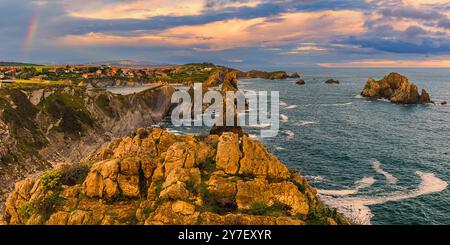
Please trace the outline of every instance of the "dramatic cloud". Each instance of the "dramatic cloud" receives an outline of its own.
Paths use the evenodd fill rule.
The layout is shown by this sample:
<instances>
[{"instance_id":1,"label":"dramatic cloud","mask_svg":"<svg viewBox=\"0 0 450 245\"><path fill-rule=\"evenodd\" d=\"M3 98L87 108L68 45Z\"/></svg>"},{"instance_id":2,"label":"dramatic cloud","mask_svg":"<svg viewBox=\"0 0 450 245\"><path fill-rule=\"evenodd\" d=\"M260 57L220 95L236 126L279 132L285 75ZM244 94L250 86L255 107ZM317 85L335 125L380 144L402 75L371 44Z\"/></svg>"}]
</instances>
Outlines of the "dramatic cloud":
<instances>
[{"instance_id":1,"label":"dramatic cloud","mask_svg":"<svg viewBox=\"0 0 450 245\"><path fill-rule=\"evenodd\" d=\"M173 63L207 61L240 66L313 66L319 64L323 66L394 66L446 66L450 52L450 2L446 0L180 0L16 0L0 0L0 9L8 9L0 14L0 43L1 59L42 63L69 63L108 59L125 59L152 60Z\"/></svg>"},{"instance_id":2,"label":"dramatic cloud","mask_svg":"<svg viewBox=\"0 0 450 245\"><path fill-rule=\"evenodd\" d=\"M79 45L92 46L114 45L123 46L135 45L140 46L168 45L188 47L192 47L197 49L218 50L257 46L270 46L294 44L301 40L326 40L332 37L343 36L360 33L364 31L363 24L363 17L362 13L354 11L342 10L344 11L322 11L309 13L305 12L280 14L276 19L268 18L258 18L246 20L238 19L234 19L214 22L202 25L188 26L181 26L168 29L158 33L145 33L145 31L137 31L130 35L110 35L102 33L89 33L82 35L69 35L59 39L57 43L68 46L75 46Z\"/></svg>"}]
</instances>

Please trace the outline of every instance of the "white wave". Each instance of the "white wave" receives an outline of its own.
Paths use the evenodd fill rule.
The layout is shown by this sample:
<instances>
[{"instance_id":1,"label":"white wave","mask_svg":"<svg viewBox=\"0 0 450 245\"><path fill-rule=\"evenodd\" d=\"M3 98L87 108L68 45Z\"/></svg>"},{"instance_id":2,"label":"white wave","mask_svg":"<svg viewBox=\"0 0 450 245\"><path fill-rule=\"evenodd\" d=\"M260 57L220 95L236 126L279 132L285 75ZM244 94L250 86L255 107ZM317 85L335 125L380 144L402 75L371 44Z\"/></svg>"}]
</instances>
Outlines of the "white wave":
<instances>
[{"instance_id":1,"label":"white wave","mask_svg":"<svg viewBox=\"0 0 450 245\"><path fill-rule=\"evenodd\" d=\"M327 180L322 176L306 176L304 177L311 181L317 182L321 182Z\"/></svg>"},{"instance_id":2,"label":"white wave","mask_svg":"<svg viewBox=\"0 0 450 245\"><path fill-rule=\"evenodd\" d=\"M354 189L334 190L318 190L318 193L323 195L336 196L346 196L356 194L358 193L360 189L362 189L367 188L371 186L375 183L375 179L372 177L364 177L364 178L355 182L355 187Z\"/></svg>"},{"instance_id":3,"label":"white wave","mask_svg":"<svg viewBox=\"0 0 450 245\"><path fill-rule=\"evenodd\" d=\"M258 138L258 136L253 134L249 134L249 137L254 139L257 138Z\"/></svg>"},{"instance_id":4,"label":"white wave","mask_svg":"<svg viewBox=\"0 0 450 245\"><path fill-rule=\"evenodd\" d=\"M322 200L329 205L336 208L347 217L359 223L368 225L373 215L370 210L369 206L382 204L388 202L393 202L415 198L421 196L440 192L446 189L448 185L448 183L438 178L432 173L425 173L417 170L416 174L421 178L421 182L416 189L392 193L380 196L370 197L352 197L336 198L325 194L321 194Z\"/></svg>"},{"instance_id":5,"label":"white wave","mask_svg":"<svg viewBox=\"0 0 450 245\"><path fill-rule=\"evenodd\" d=\"M181 132L177 130L170 128L168 128L165 130L176 135L181 135Z\"/></svg>"},{"instance_id":6,"label":"white wave","mask_svg":"<svg viewBox=\"0 0 450 245\"><path fill-rule=\"evenodd\" d=\"M287 115L281 114L280 115L280 120L285 122L288 121L289 117Z\"/></svg>"},{"instance_id":7,"label":"white wave","mask_svg":"<svg viewBox=\"0 0 450 245\"><path fill-rule=\"evenodd\" d=\"M274 148L278 151L282 151L286 149L285 148L277 146L277 147Z\"/></svg>"},{"instance_id":8,"label":"white wave","mask_svg":"<svg viewBox=\"0 0 450 245\"><path fill-rule=\"evenodd\" d=\"M294 132L293 132L290 130L286 130L283 132L287 135L287 139L293 139L295 135Z\"/></svg>"},{"instance_id":9,"label":"white wave","mask_svg":"<svg viewBox=\"0 0 450 245\"><path fill-rule=\"evenodd\" d=\"M358 94L353 97L355 98L359 98L357 99L365 98L360 94Z\"/></svg>"},{"instance_id":10,"label":"white wave","mask_svg":"<svg viewBox=\"0 0 450 245\"><path fill-rule=\"evenodd\" d=\"M376 172L384 176L385 177L388 184L395 185L398 181L398 179L391 174L385 171L381 168L381 163L378 161L374 161L372 164L372 166L375 171Z\"/></svg>"},{"instance_id":11,"label":"white wave","mask_svg":"<svg viewBox=\"0 0 450 245\"><path fill-rule=\"evenodd\" d=\"M287 106L287 103L283 101L280 101L280 106Z\"/></svg>"},{"instance_id":12,"label":"white wave","mask_svg":"<svg viewBox=\"0 0 450 245\"><path fill-rule=\"evenodd\" d=\"M331 106L342 106L351 105L354 103L350 102L346 102L348 103L342 103L328 104Z\"/></svg>"},{"instance_id":13,"label":"white wave","mask_svg":"<svg viewBox=\"0 0 450 245\"><path fill-rule=\"evenodd\" d=\"M290 105L285 108L287 109L293 109L299 107L296 105Z\"/></svg>"},{"instance_id":14,"label":"white wave","mask_svg":"<svg viewBox=\"0 0 450 245\"><path fill-rule=\"evenodd\" d=\"M294 122L294 125L299 126L303 126L316 124L319 122L315 121L306 121L300 120L296 122Z\"/></svg>"},{"instance_id":15,"label":"white wave","mask_svg":"<svg viewBox=\"0 0 450 245\"><path fill-rule=\"evenodd\" d=\"M256 124L250 125L250 127L259 128L266 128L271 126L271 124L269 123L265 123L267 124Z\"/></svg>"}]
</instances>

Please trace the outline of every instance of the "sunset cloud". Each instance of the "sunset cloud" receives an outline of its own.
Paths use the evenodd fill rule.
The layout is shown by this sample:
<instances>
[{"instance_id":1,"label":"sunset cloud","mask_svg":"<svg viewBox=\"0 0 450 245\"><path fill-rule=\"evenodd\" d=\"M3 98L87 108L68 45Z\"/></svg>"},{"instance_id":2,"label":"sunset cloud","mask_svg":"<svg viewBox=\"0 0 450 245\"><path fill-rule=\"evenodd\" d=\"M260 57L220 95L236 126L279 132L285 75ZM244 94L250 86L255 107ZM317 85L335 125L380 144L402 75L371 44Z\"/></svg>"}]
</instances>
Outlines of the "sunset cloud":
<instances>
[{"instance_id":1,"label":"sunset cloud","mask_svg":"<svg viewBox=\"0 0 450 245\"><path fill-rule=\"evenodd\" d=\"M188 26L180 26L167 29L158 33L147 33L143 31L137 31L128 36L99 33L89 33L81 35L68 35L58 40L56 43L67 46L80 46L115 45L121 46L126 45L150 46L157 45L167 45L202 48L212 50L220 50L256 46L269 46L286 45L299 42L303 40L325 40L331 37L341 36L360 33L364 31L364 25L363 12L344 10L342 11L324 11L308 13L304 12L292 13L283 13L274 20L272 18L234 19L214 22L202 25ZM320 48L310 44L296 48L297 51L318 50Z\"/></svg>"},{"instance_id":2,"label":"sunset cloud","mask_svg":"<svg viewBox=\"0 0 450 245\"><path fill-rule=\"evenodd\" d=\"M443 59L417 60L371 60L355 61L347 62L325 63L319 63L318 66L326 68L450 68L450 58L445 58Z\"/></svg>"}]
</instances>

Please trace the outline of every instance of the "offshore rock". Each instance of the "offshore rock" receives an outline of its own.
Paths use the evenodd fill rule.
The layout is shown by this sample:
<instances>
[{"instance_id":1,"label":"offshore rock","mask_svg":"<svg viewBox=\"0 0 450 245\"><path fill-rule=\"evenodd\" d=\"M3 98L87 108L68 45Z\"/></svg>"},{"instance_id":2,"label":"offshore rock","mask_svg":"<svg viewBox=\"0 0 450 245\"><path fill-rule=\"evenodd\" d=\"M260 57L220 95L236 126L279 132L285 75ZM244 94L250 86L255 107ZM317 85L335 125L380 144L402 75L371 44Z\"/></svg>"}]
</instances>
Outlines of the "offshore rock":
<instances>
[{"instance_id":1,"label":"offshore rock","mask_svg":"<svg viewBox=\"0 0 450 245\"><path fill-rule=\"evenodd\" d=\"M419 94L417 86L409 81L406 77L400 74L396 73L391 73L382 79L378 81L374 80L373 78L369 78L361 94L364 97L379 99L387 99L393 103L406 104L419 104L432 103L429 94L423 89L421 94Z\"/></svg>"}]
</instances>

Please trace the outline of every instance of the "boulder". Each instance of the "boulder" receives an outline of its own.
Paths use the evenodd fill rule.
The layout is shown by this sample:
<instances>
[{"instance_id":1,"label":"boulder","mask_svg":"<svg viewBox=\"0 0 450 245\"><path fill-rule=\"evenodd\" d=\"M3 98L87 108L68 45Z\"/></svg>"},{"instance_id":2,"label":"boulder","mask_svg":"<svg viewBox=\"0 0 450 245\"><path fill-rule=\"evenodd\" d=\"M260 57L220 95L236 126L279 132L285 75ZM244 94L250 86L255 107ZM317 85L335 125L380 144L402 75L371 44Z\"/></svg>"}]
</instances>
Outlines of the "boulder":
<instances>
[{"instance_id":1,"label":"boulder","mask_svg":"<svg viewBox=\"0 0 450 245\"><path fill-rule=\"evenodd\" d=\"M299 80L295 83L298 85L304 85L305 83L306 82L302 79Z\"/></svg>"},{"instance_id":2,"label":"boulder","mask_svg":"<svg viewBox=\"0 0 450 245\"><path fill-rule=\"evenodd\" d=\"M447 105L447 101L443 101L442 100L441 105Z\"/></svg>"}]
</instances>

